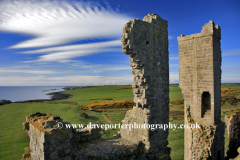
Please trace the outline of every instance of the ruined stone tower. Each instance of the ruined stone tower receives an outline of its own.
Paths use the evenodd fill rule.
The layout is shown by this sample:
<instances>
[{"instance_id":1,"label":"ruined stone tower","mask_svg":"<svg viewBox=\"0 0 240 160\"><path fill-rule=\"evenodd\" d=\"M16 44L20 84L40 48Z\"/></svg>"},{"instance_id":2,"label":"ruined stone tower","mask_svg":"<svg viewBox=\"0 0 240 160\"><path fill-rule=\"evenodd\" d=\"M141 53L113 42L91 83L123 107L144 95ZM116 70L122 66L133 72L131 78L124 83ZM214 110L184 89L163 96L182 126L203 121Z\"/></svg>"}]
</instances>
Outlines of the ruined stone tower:
<instances>
[{"instance_id":1,"label":"ruined stone tower","mask_svg":"<svg viewBox=\"0 0 240 160\"><path fill-rule=\"evenodd\" d=\"M123 124L143 124L147 125L156 124L169 124L169 72L168 31L167 29L168 25L166 20L164 20L159 16L155 14L148 14L143 20L135 19L129 21L123 29L122 44L123 49L122 52L130 56L130 60L133 74L134 74L133 90L134 94L134 101L136 105L133 109L128 111L124 120L123 119ZM142 144L145 152L148 156L153 155L157 155L156 159L169 159L170 149L167 147L168 143L168 130L158 129L152 130L150 129L136 128L131 130L127 129L121 129L120 132L122 138L130 141L136 144Z\"/></svg>"},{"instance_id":2,"label":"ruined stone tower","mask_svg":"<svg viewBox=\"0 0 240 160\"><path fill-rule=\"evenodd\" d=\"M101 139L100 128L80 129L70 128L65 126L69 122L62 122L61 116L55 116L43 114L38 112L27 117L26 122L23 124L30 138L30 147L25 148L24 158L55 160L76 159L88 160L91 159L126 159L131 160L135 159L152 160L158 159L163 160L170 160L170 148L167 147L168 143L168 130L163 128L164 124L169 124L169 77L168 38L167 21L155 14L148 14L143 20L135 19L128 22L123 29L122 44L123 52L130 56L130 60L134 77L133 87L135 107L127 112L122 126L128 126L121 128L120 133L109 139ZM63 126L59 128L57 124L62 124ZM40 134L40 139L38 138Z\"/></svg>"},{"instance_id":3,"label":"ruined stone tower","mask_svg":"<svg viewBox=\"0 0 240 160\"><path fill-rule=\"evenodd\" d=\"M184 147L184 159L206 159L210 158L214 160L221 160L224 156L224 123L221 122L221 55L220 42L221 36L220 27L215 25L213 21L209 21L209 23L203 26L201 33L194 34L186 36L182 35L177 38L179 43L179 82L184 98L185 124L193 124L197 123L200 124L200 128L185 128Z\"/></svg>"}]
</instances>

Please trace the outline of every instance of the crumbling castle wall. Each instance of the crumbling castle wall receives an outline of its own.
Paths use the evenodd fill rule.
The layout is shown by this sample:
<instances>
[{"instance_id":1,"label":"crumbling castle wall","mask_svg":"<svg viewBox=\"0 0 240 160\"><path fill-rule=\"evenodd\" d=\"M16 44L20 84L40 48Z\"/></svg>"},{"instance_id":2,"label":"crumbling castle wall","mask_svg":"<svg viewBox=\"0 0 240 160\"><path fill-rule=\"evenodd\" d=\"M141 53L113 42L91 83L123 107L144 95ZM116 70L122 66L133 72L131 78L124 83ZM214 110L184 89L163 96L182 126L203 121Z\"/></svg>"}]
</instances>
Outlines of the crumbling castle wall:
<instances>
[{"instance_id":1,"label":"crumbling castle wall","mask_svg":"<svg viewBox=\"0 0 240 160\"><path fill-rule=\"evenodd\" d=\"M236 112L236 113L230 116L231 115L226 115L225 117L225 121L227 128L228 132L229 144L228 146L229 148L227 152L227 158L236 158L234 157L238 156L238 149L240 145L240 112Z\"/></svg>"},{"instance_id":2,"label":"crumbling castle wall","mask_svg":"<svg viewBox=\"0 0 240 160\"><path fill-rule=\"evenodd\" d=\"M123 124L169 124L169 63L168 40L168 23L159 16L155 14L148 14L143 20L135 19L129 21L123 29L122 44L122 52L129 55L133 74L134 74L133 88L134 96L134 101L137 105L131 110L127 111L126 115L123 121ZM169 158L170 150L167 146L168 144L168 130L158 129L153 131L147 128L145 129L135 129L130 130L128 129L120 129L121 137L137 144L142 143L144 147L146 154L155 154L161 157Z\"/></svg>"},{"instance_id":3,"label":"crumbling castle wall","mask_svg":"<svg viewBox=\"0 0 240 160\"><path fill-rule=\"evenodd\" d=\"M217 24L216 28L213 21L211 21L203 26L201 33L194 34L186 36L182 35L177 38L179 43L179 84L182 90L184 97L185 124L199 123L201 127L195 129L185 128L184 149L184 159L205 159L209 158L216 159L223 159L224 155L224 123L221 122L221 59L220 38L221 40L220 28Z\"/></svg>"},{"instance_id":4,"label":"crumbling castle wall","mask_svg":"<svg viewBox=\"0 0 240 160\"><path fill-rule=\"evenodd\" d=\"M65 124L69 122L62 122L61 116L45 115L47 114L37 112L37 113L31 115L26 117L26 122L23 123L23 127L26 131L30 139L30 145L29 150L25 149L25 154L24 152L23 158L28 158L29 155L31 160L59 160L72 159L75 152L75 148L80 142L84 142L101 138L100 129L80 129L66 128Z\"/></svg>"}]
</instances>

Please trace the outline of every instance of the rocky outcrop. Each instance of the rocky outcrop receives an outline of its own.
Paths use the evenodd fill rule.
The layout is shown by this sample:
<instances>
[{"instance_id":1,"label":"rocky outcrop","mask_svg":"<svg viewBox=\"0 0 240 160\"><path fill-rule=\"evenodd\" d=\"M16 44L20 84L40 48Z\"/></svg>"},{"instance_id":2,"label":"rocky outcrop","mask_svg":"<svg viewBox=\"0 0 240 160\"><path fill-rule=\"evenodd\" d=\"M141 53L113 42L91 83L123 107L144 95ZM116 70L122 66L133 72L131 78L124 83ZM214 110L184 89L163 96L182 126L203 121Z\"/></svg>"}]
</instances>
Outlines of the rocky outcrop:
<instances>
[{"instance_id":1,"label":"rocky outcrop","mask_svg":"<svg viewBox=\"0 0 240 160\"><path fill-rule=\"evenodd\" d=\"M13 103L9 100L0 100L0 105L3 105Z\"/></svg>"}]
</instances>

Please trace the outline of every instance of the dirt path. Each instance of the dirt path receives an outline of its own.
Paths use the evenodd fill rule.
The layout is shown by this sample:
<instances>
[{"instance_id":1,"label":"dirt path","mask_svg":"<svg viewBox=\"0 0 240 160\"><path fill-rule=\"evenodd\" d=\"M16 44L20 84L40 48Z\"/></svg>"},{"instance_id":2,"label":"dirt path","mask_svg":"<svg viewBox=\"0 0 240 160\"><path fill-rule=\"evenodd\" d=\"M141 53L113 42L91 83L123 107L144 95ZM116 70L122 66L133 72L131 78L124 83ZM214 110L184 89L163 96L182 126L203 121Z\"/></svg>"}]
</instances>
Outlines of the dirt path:
<instances>
[{"instance_id":1,"label":"dirt path","mask_svg":"<svg viewBox=\"0 0 240 160\"><path fill-rule=\"evenodd\" d=\"M109 118L106 114L103 114L103 116L107 122L111 124L115 124L115 122L114 122L110 119Z\"/></svg>"},{"instance_id":2,"label":"dirt path","mask_svg":"<svg viewBox=\"0 0 240 160\"><path fill-rule=\"evenodd\" d=\"M170 108L170 112L171 110L178 111L184 111L184 108L182 109Z\"/></svg>"}]
</instances>

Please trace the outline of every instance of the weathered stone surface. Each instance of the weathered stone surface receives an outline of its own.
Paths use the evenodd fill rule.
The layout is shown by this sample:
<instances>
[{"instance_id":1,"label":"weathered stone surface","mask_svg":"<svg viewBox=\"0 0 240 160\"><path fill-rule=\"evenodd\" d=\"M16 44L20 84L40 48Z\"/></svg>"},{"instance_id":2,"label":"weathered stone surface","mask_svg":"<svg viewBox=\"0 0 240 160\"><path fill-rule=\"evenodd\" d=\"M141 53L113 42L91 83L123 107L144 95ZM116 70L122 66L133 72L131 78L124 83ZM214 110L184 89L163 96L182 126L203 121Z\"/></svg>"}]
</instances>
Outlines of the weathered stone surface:
<instances>
[{"instance_id":1,"label":"weathered stone surface","mask_svg":"<svg viewBox=\"0 0 240 160\"><path fill-rule=\"evenodd\" d=\"M28 146L29 147L25 147L24 150L24 154L22 156L23 159L30 159L30 147Z\"/></svg>"},{"instance_id":2,"label":"weathered stone surface","mask_svg":"<svg viewBox=\"0 0 240 160\"><path fill-rule=\"evenodd\" d=\"M221 55L220 42L221 36L220 31L220 27L215 25L213 21L211 21L203 26L201 33L194 34L186 36L182 35L177 38L179 43L179 84L182 90L184 96L185 114L185 124L189 125L194 122L201 124L201 129L185 129L184 147L184 159L205 159L210 158L214 160L223 159L224 155L224 123L221 122Z\"/></svg>"},{"instance_id":3,"label":"weathered stone surface","mask_svg":"<svg viewBox=\"0 0 240 160\"><path fill-rule=\"evenodd\" d=\"M44 129L49 128L53 128L55 123L54 121L46 121L44 125Z\"/></svg>"},{"instance_id":4,"label":"weathered stone surface","mask_svg":"<svg viewBox=\"0 0 240 160\"><path fill-rule=\"evenodd\" d=\"M23 123L24 127L27 131L27 133L30 139L30 148L28 149L25 148L25 152L22 158L27 158L29 155L33 160L42 159L52 160L67 159L72 159L72 154L74 155L75 151L75 147L81 142L91 141L96 139L101 138L100 129L77 129L71 128L67 129L64 125L68 122L62 122L63 126L61 129L56 128L56 124L60 121L57 120L62 120L60 116L47 115L43 113L37 112L34 114L29 115L31 116L26 117L26 122Z\"/></svg>"},{"instance_id":5,"label":"weathered stone surface","mask_svg":"<svg viewBox=\"0 0 240 160\"><path fill-rule=\"evenodd\" d=\"M36 160L64 160L68 159L71 160L75 160L112 159L112 160L119 159L124 159L128 160L133 159L140 159L147 160L151 159L153 160L157 158L153 155L148 155L144 154L144 148L142 144L137 144L127 140L120 138L118 134L114 137L109 139L101 139L100 129L76 129L72 128L68 129L63 127L62 129L57 129L56 126L57 121L53 121L54 116L40 113L36 113L31 115L26 118L28 120L23 125L29 125L27 132L29 136L30 140L30 147L26 147L24 150L25 152L22 157L25 160L29 159ZM167 160L169 159L168 155L161 154L159 159ZM49 128L45 128L44 125L50 123L54 122L53 127ZM66 122L62 122L63 124L67 124Z\"/></svg>"},{"instance_id":6,"label":"weathered stone surface","mask_svg":"<svg viewBox=\"0 0 240 160\"><path fill-rule=\"evenodd\" d=\"M169 124L169 68L168 37L168 23L159 16L155 14L148 14L143 20L135 19L129 21L123 29L122 44L122 52L130 56L130 61L132 69L132 73L134 74L133 90L134 96L134 101L137 105L131 110L127 111L126 115L123 121L123 124ZM168 130L157 129L153 131L147 129L121 129L120 132L122 138L137 144L142 144L144 149L145 154L150 155L158 155L154 157L157 159L161 159L159 155L163 155L169 158L170 150L167 146Z\"/></svg>"},{"instance_id":7,"label":"weathered stone surface","mask_svg":"<svg viewBox=\"0 0 240 160\"><path fill-rule=\"evenodd\" d=\"M227 158L233 158L237 156L238 154L238 149L240 145L240 112L236 112L236 113L230 116L231 115L226 115L225 117L225 121L227 128L228 131L229 145L228 144L229 150L227 152Z\"/></svg>"}]
</instances>

